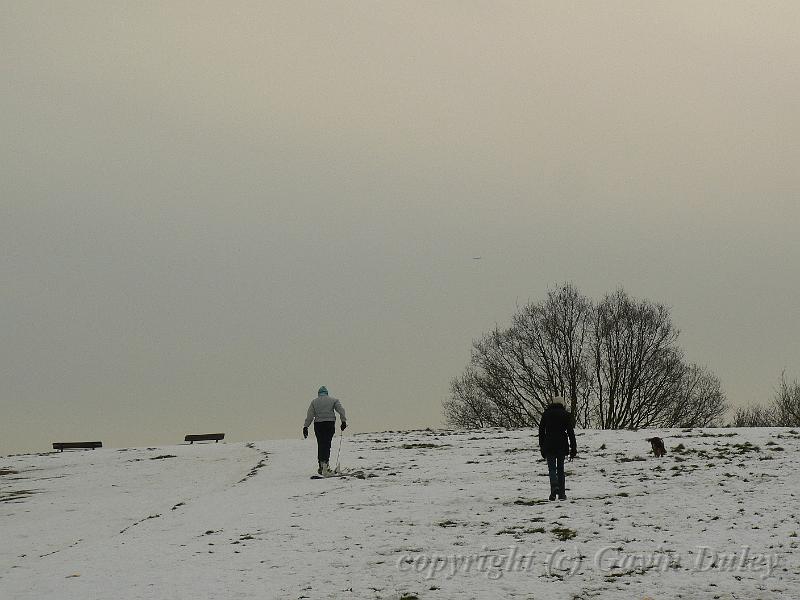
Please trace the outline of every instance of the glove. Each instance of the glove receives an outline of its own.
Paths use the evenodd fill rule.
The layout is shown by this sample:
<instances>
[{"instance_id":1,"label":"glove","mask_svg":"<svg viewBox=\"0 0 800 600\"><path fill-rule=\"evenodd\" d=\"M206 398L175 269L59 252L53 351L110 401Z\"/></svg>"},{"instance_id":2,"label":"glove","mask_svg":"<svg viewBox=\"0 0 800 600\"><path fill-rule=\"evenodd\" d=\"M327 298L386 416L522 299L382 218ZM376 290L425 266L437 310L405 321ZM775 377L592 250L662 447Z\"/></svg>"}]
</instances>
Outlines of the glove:
<instances>
[{"instance_id":1,"label":"glove","mask_svg":"<svg viewBox=\"0 0 800 600\"><path fill-rule=\"evenodd\" d=\"M578 451L574 450L570 453L569 458L569 460L571 461L577 456L577 452Z\"/></svg>"},{"instance_id":2,"label":"glove","mask_svg":"<svg viewBox=\"0 0 800 600\"><path fill-rule=\"evenodd\" d=\"M341 426L341 431L344 431L347 427L347 423L344 421L342 421Z\"/></svg>"},{"instance_id":3,"label":"glove","mask_svg":"<svg viewBox=\"0 0 800 600\"><path fill-rule=\"evenodd\" d=\"M308 429L307 427L303 427L303 436L305 440L308 436Z\"/></svg>"}]
</instances>

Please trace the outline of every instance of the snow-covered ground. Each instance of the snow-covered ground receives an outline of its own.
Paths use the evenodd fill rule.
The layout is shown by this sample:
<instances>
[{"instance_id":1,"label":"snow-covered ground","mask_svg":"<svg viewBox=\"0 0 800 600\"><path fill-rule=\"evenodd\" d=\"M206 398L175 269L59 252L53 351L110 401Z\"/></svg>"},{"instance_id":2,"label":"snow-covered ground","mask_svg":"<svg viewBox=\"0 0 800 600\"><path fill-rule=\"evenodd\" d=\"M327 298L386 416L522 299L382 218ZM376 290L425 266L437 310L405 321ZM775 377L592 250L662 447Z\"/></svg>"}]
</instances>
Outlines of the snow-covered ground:
<instances>
[{"instance_id":1,"label":"snow-covered ground","mask_svg":"<svg viewBox=\"0 0 800 600\"><path fill-rule=\"evenodd\" d=\"M800 433L785 429L697 429L626 432L579 431L579 458L567 465L567 501L548 502L547 470L535 449L531 430L428 431L392 432L345 436L341 465L365 471L367 478L308 479L315 467L315 440L193 445L140 449L112 449L0 457L0 599L226 599L369 598L434 600L447 598L602 599L800 599L799 477ZM669 455L654 459L644 438L654 435L664 437Z\"/></svg>"}]
</instances>

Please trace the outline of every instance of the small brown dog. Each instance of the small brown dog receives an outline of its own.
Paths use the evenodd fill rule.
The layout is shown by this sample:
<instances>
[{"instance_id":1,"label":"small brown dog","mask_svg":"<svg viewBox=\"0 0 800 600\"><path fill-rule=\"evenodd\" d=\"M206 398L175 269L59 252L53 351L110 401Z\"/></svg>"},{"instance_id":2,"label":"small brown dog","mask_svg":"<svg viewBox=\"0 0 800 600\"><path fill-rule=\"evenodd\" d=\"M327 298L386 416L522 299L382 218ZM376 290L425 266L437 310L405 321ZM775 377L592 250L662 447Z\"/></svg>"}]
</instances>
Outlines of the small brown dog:
<instances>
[{"instance_id":1,"label":"small brown dog","mask_svg":"<svg viewBox=\"0 0 800 600\"><path fill-rule=\"evenodd\" d=\"M653 454L658 458L662 457L666 454L666 450L664 444L663 439L659 437L654 437L650 438L647 438L646 441L650 442Z\"/></svg>"}]
</instances>

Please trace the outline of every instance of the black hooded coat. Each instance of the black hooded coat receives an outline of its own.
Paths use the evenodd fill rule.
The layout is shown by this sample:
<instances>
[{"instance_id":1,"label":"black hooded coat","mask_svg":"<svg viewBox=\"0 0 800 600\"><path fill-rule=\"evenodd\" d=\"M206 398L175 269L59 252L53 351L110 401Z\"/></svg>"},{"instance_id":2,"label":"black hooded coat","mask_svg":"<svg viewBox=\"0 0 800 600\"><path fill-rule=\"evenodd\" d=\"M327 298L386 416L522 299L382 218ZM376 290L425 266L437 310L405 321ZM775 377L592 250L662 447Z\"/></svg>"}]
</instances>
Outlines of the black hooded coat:
<instances>
[{"instance_id":1,"label":"black hooded coat","mask_svg":"<svg viewBox=\"0 0 800 600\"><path fill-rule=\"evenodd\" d=\"M572 416L561 404L554 403L547 406L542 415L539 427L539 445L542 456L573 456L577 453L577 449Z\"/></svg>"}]
</instances>

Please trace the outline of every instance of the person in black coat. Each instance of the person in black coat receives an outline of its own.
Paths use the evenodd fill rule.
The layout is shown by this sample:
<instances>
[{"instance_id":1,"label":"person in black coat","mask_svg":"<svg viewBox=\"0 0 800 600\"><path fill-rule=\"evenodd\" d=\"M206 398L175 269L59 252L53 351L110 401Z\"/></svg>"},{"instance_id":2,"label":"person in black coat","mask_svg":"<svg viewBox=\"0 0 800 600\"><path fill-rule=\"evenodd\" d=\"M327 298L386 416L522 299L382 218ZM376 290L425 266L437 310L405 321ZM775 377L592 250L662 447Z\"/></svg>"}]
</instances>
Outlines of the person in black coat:
<instances>
[{"instance_id":1,"label":"person in black coat","mask_svg":"<svg viewBox=\"0 0 800 600\"><path fill-rule=\"evenodd\" d=\"M572 415L566 410L564 398L556 395L543 412L539 426L539 445L542 457L547 460L550 480L551 493L548 500L554 501L557 495L560 500L566 500L565 487L564 458L569 455L571 460L576 456L577 450Z\"/></svg>"}]
</instances>

